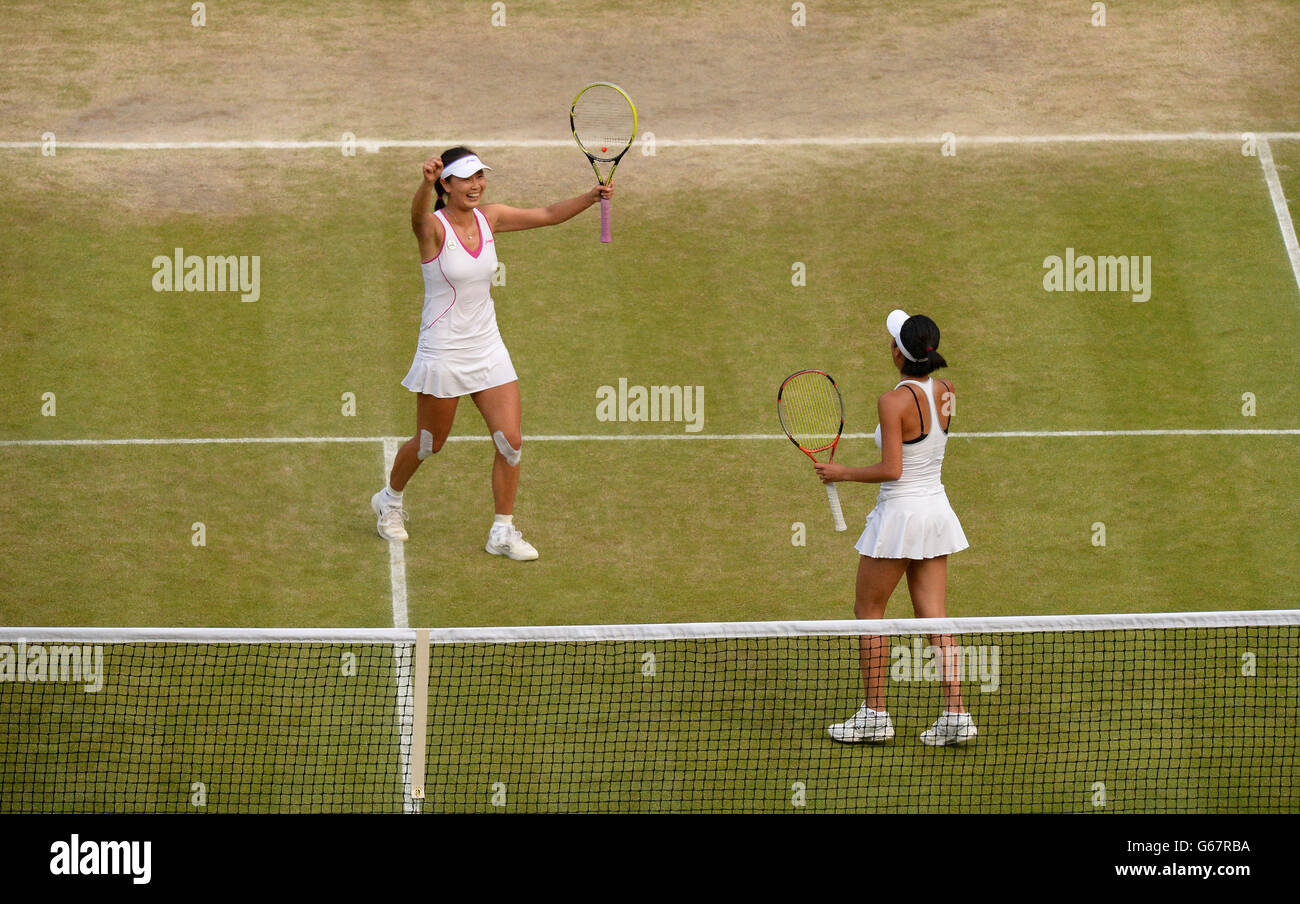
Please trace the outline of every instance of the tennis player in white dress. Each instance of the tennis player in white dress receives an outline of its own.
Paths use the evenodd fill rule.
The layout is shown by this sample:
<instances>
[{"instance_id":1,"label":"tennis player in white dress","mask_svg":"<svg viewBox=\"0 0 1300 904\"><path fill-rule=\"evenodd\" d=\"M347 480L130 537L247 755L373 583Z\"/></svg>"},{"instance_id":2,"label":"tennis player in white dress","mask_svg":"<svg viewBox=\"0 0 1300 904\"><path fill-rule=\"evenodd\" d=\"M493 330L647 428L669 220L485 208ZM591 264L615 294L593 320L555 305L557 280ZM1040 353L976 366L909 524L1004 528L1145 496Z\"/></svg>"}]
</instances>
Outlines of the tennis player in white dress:
<instances>
[{"instance_id":1,"label":"tennis player in white dress","mask_svg":"<svg viewBox=\"0 0 1300 904\"><path fill-rule=\"evenodd\" d=\"M937 326L930 318L894 310L886 320L893 362L904 379L878 401L879 422L874 435L882 460L871 467L854 468L832 463L818 463L815 467L824 483L847 480L882 484L876 504L855 547L860 554L854 615L864 619L883 619L888 599L905 573L917 618L945 618L947 556L970 546L940 480L948 431L957 396L950 381L931 378L932 371L948 365L937 350L940 336ZM861 707L850 719L827 729L832 738L843 742L884 741L894 737L894 727L885 706L885 689L890 661L890 638L878 635L861 637L861 664L865 699ZM937 648L944 700L942 715L919 737L924 743L934 746L962 743L976 737L976 726L962 702L958 661L950 635L930 635L931 644Z\"/></svg>"},{"instance_id":2,"label":"tennis player in white dress","mask_svg":"<svg viewBox=\"0 0 1300 904\"><path fill-rule=\"evenodd\" d=\"M390 540L407 541L403 489L422 461L441 450L449 434L460 397L469 396L480 410L495 448L492 483L495 511L486 546L487 552L517 560L536 560L538 553L513 522L522 448L521 405L516 372L497 325L490 289L497 264L494 234L561 224L613 192L612 186L598 186L580 196L542 208L521 209L499 204L482 204L488 167L468 148L455 147L422 163L423 181L412 202L412 226L419 243L425 292L417 352L402 385L417 394L417 433L398 450L387 486L371 497L379 535ZM436 191L438 198L432 211L429 204Z\"/></svg>"}]
</instances>

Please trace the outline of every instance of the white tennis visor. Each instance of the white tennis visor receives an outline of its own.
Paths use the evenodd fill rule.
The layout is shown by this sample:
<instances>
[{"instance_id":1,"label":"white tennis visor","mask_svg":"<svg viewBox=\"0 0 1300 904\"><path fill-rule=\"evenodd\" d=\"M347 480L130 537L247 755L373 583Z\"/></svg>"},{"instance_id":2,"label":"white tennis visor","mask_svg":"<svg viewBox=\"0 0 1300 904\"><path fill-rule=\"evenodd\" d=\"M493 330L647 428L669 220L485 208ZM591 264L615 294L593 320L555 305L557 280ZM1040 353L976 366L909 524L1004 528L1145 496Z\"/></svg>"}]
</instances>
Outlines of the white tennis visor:
<instances>
[{"instance_id":1,"label":"white tennis visor","mask_svg":"<svg viewBox=\"0 0 1300 904\"><path fill-rule=\"evenodd\" d=\"M491 171L491 167L486 166L476 155L472 154L459 158L443 169L441 173L441 178L453 177L466 178L481 170Z\"/></svg>"},{"instance_id":2,"label":"white tennis visor","mask_svg":"<svg viewBox=\"0 0 1300 904\"><path fill-rule=\"evenodd\" d=\"M916 358L906 349L901 339L901 330L905 322L909 319L909 315L900 309L895 309L888 315L886 323L887 330L902 354L907 360L916 362Z\"/></svg>"}]
</instances>

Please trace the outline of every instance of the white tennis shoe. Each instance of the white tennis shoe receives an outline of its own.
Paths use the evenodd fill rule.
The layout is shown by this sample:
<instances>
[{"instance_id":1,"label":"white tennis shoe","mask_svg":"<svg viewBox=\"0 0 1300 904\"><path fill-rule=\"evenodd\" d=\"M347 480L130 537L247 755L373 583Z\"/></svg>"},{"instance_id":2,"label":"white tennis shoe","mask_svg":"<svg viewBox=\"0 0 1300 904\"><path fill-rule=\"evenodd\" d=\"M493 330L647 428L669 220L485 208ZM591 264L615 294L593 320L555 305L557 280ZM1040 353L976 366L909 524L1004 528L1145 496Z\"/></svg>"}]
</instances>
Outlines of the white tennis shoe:
<instances>
[{"instance_id":1,"label":"white tennis shoe","mask_svg":"<svg viewBox=\"0 0 1300 904\"><path fill-rule=\"evenodd\" d=\"M920 738L924 744L932 746L943 746L964 743L976 737L977 731L970 713L955 713L944 711L929 729L921 733Z\"/></svg>"},{"instance_id":2,"label":"white tennis shoe","mask_svg":"<svg viewBox=\"0 0 1300 904\"><path fill-rule=\"evenodd\" d=\"M490 531L489 537L485 548L487 552L496 555L504 555L515 561L525 561L536 560L539 556L538 552L533 546L523 539L520 530L512 524L494 524Z\"/></svg>"},{"instance_id":3,"label":"white tennis shoe","mask_svg":"<svg viewBox=\"0 0 1300 904\"><path fill-rule=\"evenodd\" d=\"M872 710L864 703L854 715L844 722L828 727L827 732L834 740L847 743L870 742L879 742L888 740L894 737L894 728L887 712Z\"/></svg>"},{"instance_id":4,"label":"white tennis shoe","mask_svg":"<svg viewBox=\"0 0 1300 904\"><path fill-rule=\"evenodd\" d=\"M377 531L380 536L387 540L405 541L409 539L403 522L409 520L409 516L400 504L395 505L384 502L385 491L381 490L372 496L372 508L378 518Z\"/></svg>"}]
</instances>

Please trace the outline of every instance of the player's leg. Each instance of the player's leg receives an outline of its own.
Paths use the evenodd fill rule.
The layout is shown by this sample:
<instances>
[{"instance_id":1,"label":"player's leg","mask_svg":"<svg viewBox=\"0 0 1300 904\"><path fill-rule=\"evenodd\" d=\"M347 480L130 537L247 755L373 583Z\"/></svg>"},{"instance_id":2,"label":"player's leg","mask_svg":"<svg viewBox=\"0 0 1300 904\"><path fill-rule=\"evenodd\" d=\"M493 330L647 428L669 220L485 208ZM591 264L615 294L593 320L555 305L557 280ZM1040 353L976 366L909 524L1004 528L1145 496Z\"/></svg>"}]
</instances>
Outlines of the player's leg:
<instances>
[{"instance_id":1,"label":"player's leg","mask_svg":"<svg viewBox=\"0 0 1300 904\"><path fill-rule=\"evenodd\" d=\"M519 482L522 451L522 419L520 395L517 380L474 393L470 395L482 414L494 446L492 481L494 504L494 519L486 549L493 554L504 555L516 560L532 560L538 557L537 550L525 541L513 521L515 501Z\"/></svg>"},{"instance_id":2,"label":"player's leg","mask_svg":"<svg viewBox=\"0 0 1300 904\"><path fill-rule=\"evenodd\" d=\"M420 392L417 396L417 427L415 435L401 446L396 454L389 482L389 488L396 494L400 494L411 477L424 459L440 451L447 439L453 424L459 398L441 398Z\"/></svg>"},{"instance_id":3,"label":"player's leg","mask_svg":"<svg viewBox=\"0 0 1300 904\"><path fill-rule=\"evenodd\" d=\"M863 619L883 619L888 601L908 566L908 560L860 556L855 599L855 617ZM866 704L874 710L884 710L884 694L889 662L889 638L885 634L861 637L861 662Z\"/></svg>"},{"instance_id":4,"label":"player's leg","mask_svg":"<svg viewBox=\"0 0 1300 904\"><path fill-rule=\"evenodd\" d=\"M407 534L403 523L407 516L402 506L403 489L423 460L440 450L445 443L453 424L458 398L441 398L422 393L417 396L417 427L415 435L398 449L387 486L372 497L372 507L379 518L377 530L385 539L406 540Z\"/></svg>"},{"instance_id":5,"label":"player's leg","mask_svg":"<svg viewBox=\"0 0 1300 904\"><path fill-rule=\"evenodd\" d=\"M907 570L907 581L915 613L918 618L945 618L946 612L947 556L941 556L929 559L912 561ZM938 650L945 709L952 712L964 712L961 699L960 668L954 657L955 651L951 635L943 634L929 635L931 645Z\"/></svg>"},{"instance_id":6,"label":"player's leg","mask_svg":"<svg viewBox=\"0 0 1300 904\"><path fill-rule=\"evenodd\" d=\"M937 650L944 703L940 717L921 737L924 743L935 745L961 743L975 736L975 726L962 701L960 651L948 634L934 634L929 636L931 645ZM907 581L916 616L920 618L946 618L947 555L928 559L912 561L907 570Z\"/></svg>"},{"instance_id":7,"label":"player's leg","mask_svg":"<svg viewBox=\"0 0 1300 904\"><path fill-rule=\"evenodd\" d=\"M517 380L474 393L470 395L482 414L495 449L492 478L493 494L496 514L512 516L519 480L522 446L521 423L521 402Z\"/></svg>"},{"instance_id":8,"label":"player's leg","mask_svg":"<svg viewBox=\"0 0 1300 904\"><path fill-rule=\"evenodd\" d=\"M852 742L889 740L895 732L885 707L885 687L889 664L889 638L883 635L865 635L860 638L860 666L864 691L864 703L855 715L845 722L829 727L828 732L836 740ZM864 619L883 619L887 603L908 565L908 560L860 556L855 599L855 616Z\"/></svg>"}]
</instances>

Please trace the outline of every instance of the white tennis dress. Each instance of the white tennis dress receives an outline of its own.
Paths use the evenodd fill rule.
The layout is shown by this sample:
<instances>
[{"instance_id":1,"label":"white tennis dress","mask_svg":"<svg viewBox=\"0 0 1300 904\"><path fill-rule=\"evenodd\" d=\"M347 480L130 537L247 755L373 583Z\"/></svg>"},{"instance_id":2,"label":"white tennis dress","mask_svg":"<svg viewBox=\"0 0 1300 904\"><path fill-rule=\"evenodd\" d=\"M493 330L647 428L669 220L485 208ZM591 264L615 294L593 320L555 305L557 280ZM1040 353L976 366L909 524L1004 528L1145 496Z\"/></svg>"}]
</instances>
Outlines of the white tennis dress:
<instances>
[{"instance_id":1,"label":"white tennis dress","mask_svg":"<svg viewBox=\"0 0 1300 904\"><path fill-rule=\"evenodd\" d=\"M940 478L948 432L940 428L931 379L924 383L913 380L902 380L895 388L909 383L922 388L930 409L930 431L916 440L905 442L902 447L902 469L900 479L881 483L876 506L867 517L864 531L854 547L860 554L876 558L925 559L957 552L969 546L957 516L950 505ZM875 445L881 446L880 426L875 429Z\"/></svg>"},{"instance_id":2,"label":"white tennis dress","mask_svg":"<svg viewBox=\"0 0 1300 904\"><path fill-rule=\"evenodd\" d=\"M518 380L516 373L497 325L490 289L497 262L494 239L483 213L473 210L479 228L480 244L472 253L462 243L441 210L435 211L444 228L444 240L437 256L421 263L426 288L417 352L402 385L412 391L449 399Z\"/></svg>"}]
</instances>

